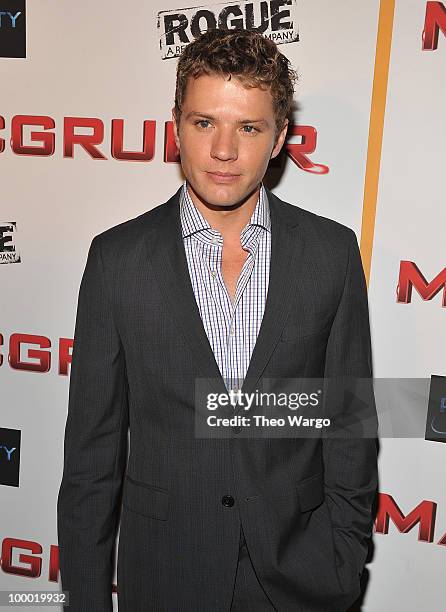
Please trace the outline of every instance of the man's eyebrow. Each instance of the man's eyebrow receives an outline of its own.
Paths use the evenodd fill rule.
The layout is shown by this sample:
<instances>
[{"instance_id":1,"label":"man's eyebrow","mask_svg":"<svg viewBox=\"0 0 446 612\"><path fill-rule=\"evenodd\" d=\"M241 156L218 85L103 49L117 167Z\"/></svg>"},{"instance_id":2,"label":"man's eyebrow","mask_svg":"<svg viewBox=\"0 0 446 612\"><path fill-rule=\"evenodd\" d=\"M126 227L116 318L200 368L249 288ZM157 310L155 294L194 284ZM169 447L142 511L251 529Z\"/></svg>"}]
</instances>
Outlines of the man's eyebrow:
<instances>
[{"instance_id":1,"label":"man's eyebrow","mask_svg":"<svg viewBox=\"0 0 446 612\"><path fill-rule=\"evenodd\" d=\"M199 117L213 121L217 118L209 114L197 111L191 111L186 115L186 119L194 117ZM241 125L248 124L261 124L268 125L268 122L264 119L243 119L236 122Z\"/></svg>"},{"instance_id":2,"label":"man's eyebrow","mask_svg":"<svg viewBox=\"0 0 446 612\"><path fill-rule=\"evenodd\" d=\"M237 122L237 123L242 124L254 124L252 123L268 125L268 122L264 119L245 119Z\"/></svg>"},{"instance_id":3,"label":"man's eyebrow","mask_svg":"<svg viewBox=\"0 0 446 612\"><path fill-rule=\"evenodd\" d=\"M197 111L191 111L186 115L186 119L196 116L202 117L208 119L215 120L215 117L206 113L204 113Z\"/></svg>"}]
</instances>

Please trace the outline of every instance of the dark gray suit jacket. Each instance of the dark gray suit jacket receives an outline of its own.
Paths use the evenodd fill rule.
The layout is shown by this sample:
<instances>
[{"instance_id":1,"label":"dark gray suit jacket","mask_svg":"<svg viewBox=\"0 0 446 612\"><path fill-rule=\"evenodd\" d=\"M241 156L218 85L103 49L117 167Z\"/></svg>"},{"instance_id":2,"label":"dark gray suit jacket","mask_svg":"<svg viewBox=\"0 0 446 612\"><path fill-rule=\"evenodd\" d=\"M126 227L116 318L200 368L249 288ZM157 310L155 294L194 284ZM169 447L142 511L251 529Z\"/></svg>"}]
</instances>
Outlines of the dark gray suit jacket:
<instances>
[{"instance_id":1,"label":"dark gray suit jacket","mask_svg":"<svg viewBox=\"0 0 446 612\"><path fill-rule=\"evenodd\" d=\"M58 498L58 531L62 587L70 592L71 612L108 612L113 609L111 592L114 544L119 520L118 589L119 612L229 612L238 554L240 520L242 524L252 561L265 589L279 612L332 612L345 610L360 594L359 578L365 563L373 521L371 511L377 488L377 446L375 438L292 439L196 438L194 431L194 393L196 377L220 379L218 391L226 391L196 305L181 236L178 192L166 203L93 237L80 287L75 330L64 453L64 471ZM272 226L270 282L264 316L242 391L253 392L262 377L278 378L351 376L370 377L372 370L366 286L355 232L340 224L284 202L267 190ZM222 503L223 496L233 496L233 506Z\"/></svg>"}]
</instances>

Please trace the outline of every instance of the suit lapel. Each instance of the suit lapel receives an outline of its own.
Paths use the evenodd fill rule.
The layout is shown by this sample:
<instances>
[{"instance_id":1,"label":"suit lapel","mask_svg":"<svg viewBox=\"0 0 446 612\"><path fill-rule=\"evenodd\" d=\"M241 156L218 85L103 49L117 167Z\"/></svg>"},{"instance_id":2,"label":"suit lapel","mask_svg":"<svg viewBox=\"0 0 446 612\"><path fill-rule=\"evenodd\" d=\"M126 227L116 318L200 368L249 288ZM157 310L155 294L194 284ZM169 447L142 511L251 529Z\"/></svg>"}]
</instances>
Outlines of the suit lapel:
<instances>
[{"instance_id":1,"label":"suit lapel","mask_svg":"<svg viewBox=\"0 0 446 612\"><path fill-rule=\"evenodd\" d=\"M182 237L179 204L180 188L170 200L160 207L164 213L156 225L151 226L152 231L148 234L149 260L152 264L153 270L166 303L166 307L172 312L177 328L182 331L197 366L197 378L219 379L218 383L221 387L218 392L225 392L226 388L202 322L191 281Z\"/></svg>"},{"instance_id":2,"label":"suit lapel","mask_svg":"<svg viewBox=\"0 0 446 612\"><path fill-rule=\"evenodd\" d=\"M176 326L182 331L197 366L197 378L217 379L219 388L212 391L222 393L227 391L217 363L202 322L191 283L181 231L179 204L180 188L169 201L162 205L156 222L151 225L146 237L150 261L167 307L171 310ZM269 284L264 314L247 373L242 386L242 392L252 392L262 374L279 339L289 311L299 274L298 270L302 265L302 256L304 245L304 236L295 214L291 214L290 205L280 201L268 188L267 193L271 217L271 255Z\"/></svg>"}]
</instances>

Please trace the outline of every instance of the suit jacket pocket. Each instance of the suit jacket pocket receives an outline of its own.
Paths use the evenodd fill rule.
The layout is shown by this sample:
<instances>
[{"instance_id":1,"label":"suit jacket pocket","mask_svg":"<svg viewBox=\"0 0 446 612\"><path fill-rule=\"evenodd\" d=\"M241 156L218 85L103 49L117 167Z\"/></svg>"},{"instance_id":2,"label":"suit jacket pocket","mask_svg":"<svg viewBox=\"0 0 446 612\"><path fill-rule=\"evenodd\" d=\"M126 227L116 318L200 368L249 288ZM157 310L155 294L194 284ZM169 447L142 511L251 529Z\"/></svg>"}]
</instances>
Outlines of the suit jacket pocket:
<instances>
[{"instance_id":1,"label":"suit jacket pocket","mask_svg":"<svg viewBox=\"0 0 446 612\"><path fill-rule=\"evenodd\" d=\"M167 520L169 512L169 493L164 489L139 481L135 480L126 474L124 483L123 500L123 506L136 513L152 518L160 520Z\"/></svg>"},{"instance_id":2,"label":"suit jacket pocket","mask_svg":"<svg viewBox=\"0 0 446 612\"><path fill-rule=\"evenodd\" d=\"M296 486L297 486L300 510L304 512L314 509L323 503L325 497L324 490L323 474L321 471L298 482Z\"/></svg>"}]
</instances>

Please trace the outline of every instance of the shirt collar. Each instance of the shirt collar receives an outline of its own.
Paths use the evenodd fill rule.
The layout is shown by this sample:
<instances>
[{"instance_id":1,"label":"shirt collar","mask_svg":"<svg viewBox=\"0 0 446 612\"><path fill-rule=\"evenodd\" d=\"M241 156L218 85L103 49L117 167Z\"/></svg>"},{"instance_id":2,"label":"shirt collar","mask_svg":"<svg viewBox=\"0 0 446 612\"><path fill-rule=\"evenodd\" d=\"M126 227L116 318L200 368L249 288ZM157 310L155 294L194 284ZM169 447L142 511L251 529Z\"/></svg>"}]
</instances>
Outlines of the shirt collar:
<instances>
[{"instance_id":1,"label":"shirt collar","mask_svg":"<svg viewBox=\"0 0 446 612\"><path fill-rule=\"evenodd\" d=\"M180 195L180 216L182 231L182 237L184 238L202 230L208 230L205 234L216 232L195 206L191 198L187 189L187 180L185 180ZM271 224L269 206L265 188L262 182L256 206L252 214L249 222L243 231L249 226L260 226L270 232L271 230Z\"/></svg>"}]
</instances>

